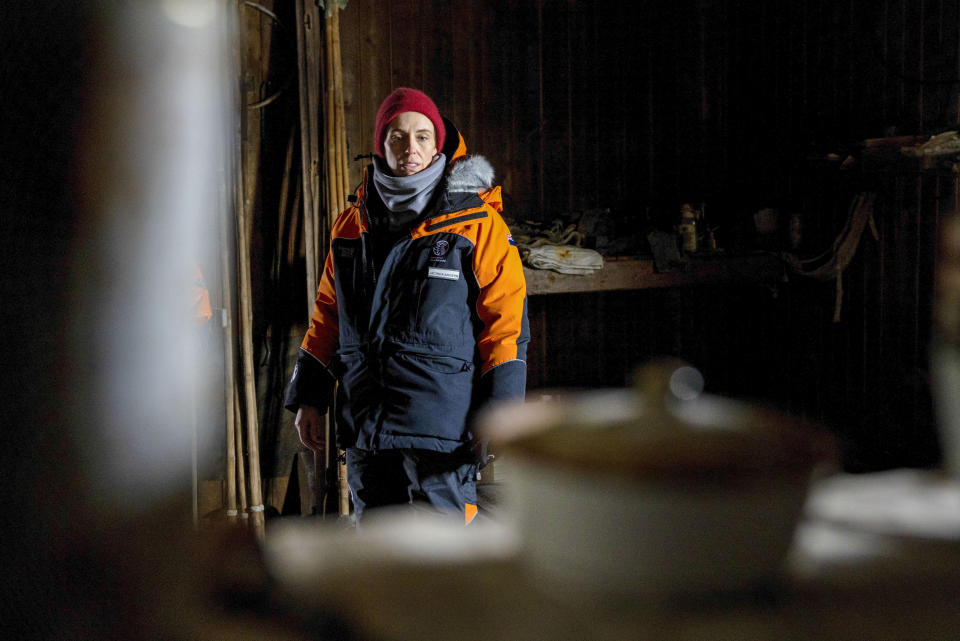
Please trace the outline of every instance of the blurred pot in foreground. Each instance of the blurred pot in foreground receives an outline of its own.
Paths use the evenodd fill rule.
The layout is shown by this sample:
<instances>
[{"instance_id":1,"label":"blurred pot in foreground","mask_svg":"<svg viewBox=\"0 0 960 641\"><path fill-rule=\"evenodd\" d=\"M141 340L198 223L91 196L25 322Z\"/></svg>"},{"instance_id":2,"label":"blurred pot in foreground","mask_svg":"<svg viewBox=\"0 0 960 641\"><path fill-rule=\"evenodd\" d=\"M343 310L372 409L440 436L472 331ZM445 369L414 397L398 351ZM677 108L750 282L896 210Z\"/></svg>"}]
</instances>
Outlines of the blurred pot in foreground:
<instances>
[{"instance_id":1,"label":"blurred pot in foreground","mask_svg":"<svg viewBox=\"0 0 960 641\"><path fill-rule=\"evenodd\" d=\"M535 571L582 594L633 596L748 588L778 576L797 527L813 472L822 466L836 467L837 451L831 436L785 414L700 393L703 379L697 370L673 359L649 363L638 372L636 389L599 391L492 409L481 420L482 429L511 463L512 482L508 486L512 507L524 544L524 554Z\"/></svg>"}]
</instances>

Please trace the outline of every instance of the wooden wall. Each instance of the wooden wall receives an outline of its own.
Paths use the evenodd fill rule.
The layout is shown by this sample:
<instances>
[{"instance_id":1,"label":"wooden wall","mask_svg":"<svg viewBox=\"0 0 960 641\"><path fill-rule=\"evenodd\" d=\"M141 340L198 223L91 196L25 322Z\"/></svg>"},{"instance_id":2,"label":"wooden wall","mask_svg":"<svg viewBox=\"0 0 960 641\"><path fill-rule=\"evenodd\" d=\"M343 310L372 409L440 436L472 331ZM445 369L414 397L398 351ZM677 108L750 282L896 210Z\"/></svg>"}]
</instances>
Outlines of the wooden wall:
<instances>
[{"instance_id":1,"label":"wooden wall","mask_svg":"<svg viewBox=\"0 0 960 641\"><path fill-rule=\"evenodd\" d=\"M860 0L775 3L753 0L685 0L624 3L580 0L407 0L389 3L352 0L342 15L344 81L347 89L348 139L351 154L370 153L373 121L378 103L394 86L407 85L424 89L464 132L469 147L494 159L503 187L524 217L548 220L560 212L607 206L641 214L651 205L668 204L671 211L680 200L706 201L723 223L765 204L804 205L811 194L791 176L808 155L833 151L890 132L915 134L938 130L957 121L957 0ZM352 174L359 180L360 163L355 163Z\"/></svg>"},{"instance_id":2,"label":"wooden wall","mask_svg":"<svg viewBox=\"0 0 960 641\"><path fill-rule=\"evenodd\" d=\"M566 212L602 207L639 234L658 221L672 218L682 202L704 202L722 247L739 252L753 249L753 211L768 206L803 214L806 252L825 250L845 223L851 199L862 190L876 192L879 243L866 234L845 279L841 321L833 324L834 286L795 278L774 287L686 288L632 292L536 297L530 300L534 337L530 358L530 387L621 385L635 364L657 354L678 354L703 368L711 391L770 401L831 425L844 440L850 469L933 464L937 456L925 363L938 221L957 205L958 189L953 173L901 164L863 164L862 140L890 135L933 134L958 125L960 63L960 2L956 0L812 0L782 3L757 0L690 0L619 2L576 0L351 0L340 17L349 155L370 154L373 120L380 101L396 85L423 88L462 131L471 151L491 158L505 192L507 214L517 220L549 221ZM351 165L351 184L358 183L364 159Z\"/></svg>"}]
</instances>

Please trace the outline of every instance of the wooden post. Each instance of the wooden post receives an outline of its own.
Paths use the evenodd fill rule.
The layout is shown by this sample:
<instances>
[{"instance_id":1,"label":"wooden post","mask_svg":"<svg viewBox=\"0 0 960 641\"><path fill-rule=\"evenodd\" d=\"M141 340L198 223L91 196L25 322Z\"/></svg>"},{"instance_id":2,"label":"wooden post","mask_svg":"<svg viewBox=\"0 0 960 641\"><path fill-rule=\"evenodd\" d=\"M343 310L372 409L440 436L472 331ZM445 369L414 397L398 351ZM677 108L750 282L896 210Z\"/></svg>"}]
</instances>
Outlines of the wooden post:
<instances>
[{"instance_id":1,"label":"wooden post","mask_svg":"<svg viewBox=\"0 0 960 641\"><path fill-rule=\"evenodd\" d=\"M219 231L221 248L222 300L226 322L224 327L225 415L225 425L227 440L226 512L229 519L234 520L238 517L237 504L238 492L243 495L241 515L246 519L246 509L242 448L242 439L238 439L240 418L239 411L238 384L236 376L236 339L234 319L234 263L231 259L231 248L235 248L236 236L231 234L231 195L227 190L232 187L233 208L242 198L242 187L236 183L241 179L242 151L242 55L241 50L242 30L238 5L228 15L230 40L232 44L230 54L234 70L234 85L231 89L232 95L226 103L234 105L232 111L231 132L233 147L226 160L223 180L222 211ZM236 486L240 476L240 489Z\"/></svg>"},{"instance_id":2,"label":"wooden post","mask_svg":"<svg viewBox=\"0 0 960 641\"><path fill-rule=\"evenodd\" d=\"M342 65L340 41L340 28L339 9L334 5L332 19L332 27L333 37L332 42L335 108L335 113L337 140L337 161L340 172L341 181L338 187L339 200L338 213L346 207L346 196L350 193L348 153L346 143L346 123L344 109L344 98Z\"/></svg>"},{"instance_id":3,"label":"wooden post","mask_svg":"<svg viewBox=\"0 0 960 641\"><path fill-rule=\"evenodd\" d=\"M249 472L249 489L253 529L258 540L262 540L264 535L264 520L258 444L259 440L256 387L256 371L254 361L253 333L252 328L253 316L250 255L251 248L250 237L251 217L247 214L245 206L241 203L238 209L238 249L240 317L242 372Z\"/></svg>"},{"instance_id":4,"label":"wooden post","mask_svg":"<svg viewBox=\"0 0 960 641\"><path fill-rule=\"evenodd\" d=\"M332 226L334 219L347 205L346 197L350 192L348 156L346 145L346 124L344 110L344 98L340 44L340 9L335 5L331 9L331 15L327 21L329 70L328 83L332 85L332 104L328 117L333 120L332 154L335 170L329 178L328 188L334 195L335 205L328 218L328 227ZM337 452L338 510L340 516L348 516L350 511L346 466L344 462L345 454L342 450L333 450ZM333 412L329 412L326 433L329 453L334 419Z\"/></svg>"},{"instance_id":5,"label":"wooden post","mask_svg":"<svg viewBox=\"0 0 960 641\"><path fill-rule=\"evenodd\" d=\"M249 517L247 510L248 503L247 498L246 482L243 446L242 414L240 408L240 398L238 385L235 379L233 391L234 419L233 427L235 434L237 465L237 496L239 501L240 517L245 520Z\"/></svg>"},{"instance_id":6,"label":"wooden post","mask_svg":"<svg viewBox=\"0 0 960 641\"><path fill-rule=\"evenodd\" d=\"M324 43L322 59L324 72L322 77L323 81L323 114L325 134L324 139L324 161L325 168L323 189L326 197L325 219L329 220L334 216L337 205L335 185L337 185L336 150L336 136L333 93L333 58L331 49L332 35L330 27L331 19L326 19L324 23Z\"/></svg>"},{"instance_id":7,"label":"wooden post","mask_svg":"<svg viewBox=\"0 0 960 641\"><path fill-rule=\"evenodd\" d=\"M247 211L245 198L244 161L245 99L242 80L243 66L238 50L237 71L242 77L238 79L235 105L240 110L238 140L236 140L235 152L237 159L235 207L237 246L237 264L239 275L239 305L238 310L241 341L240 345L242 372L249 472L249 484L250 510L253 516L251 520L255 537L262 542L264 535L264 521L258 445L258 426L256 388L256 375L254 363L252 328L253 317L250 256L251 246L249 238L252 225L252 217ZM239 12L239 4L235 10Z\"/></svg>"},{"instance_id":8,"label":"wooden post","mask_svg":"<svg viewBox=\"0 0 960 641\"><path fill-rule=\"evenodd\" d=\"M307 47L307 31L312 27L307 23L304 0L296 0L296 27L298 58L300 121L302 200L304 216L304 234L306 261L307 303L307 317L311 314L318 287L318 277L316 244L315 213L314 215L316 193L312 173L314 153L312 143L314 137L315 121L309 98L310 90L310 80Z\"/></svg>"},{"instance_id":9,"label":"wooden post","mask_svg":"<svg viewBox=\"0 0 960 641\"><path fill-rule=\"evenodd\" d=\"M350 512L349 491L347 475L347 470L345 460L345 450L338 450L338 477L339 499L339 516L349 516Z\"/></svg>"},{"instance_id":10,"label":"wooden post","mask_svg":"<svg viewBox=\"0 0 960 641\"><path fill-rule=\"evenodd\" d=\"M320 135L321 137L319 118L321 109L320 82L320 72L321 68L320 57L323 26L319 8L316 2L309 2L305 9L308 19L309 29L306 33L306 59L308 74L308 88L309 110L312 125L310 135L310 171L311 189L314 196L310 212L314 233L307 240L312 241L315 259L314 268L314 280L318 283L323 266L324 246L326 242L326 233L320 223ZM317 292L315 288L310 294L310 312Z\"/></svg>"},{"instance_id":11,"label":"wooden post","mask_svg":"<svg viewBox=\"0 0 960 641\"><path fill-rule=\"evenodd\" d=\"M226 392L225 421L227 444L226 494L226 515L230 521L235 521L238 515L237 504L237 458L236 451L234 401L232 390L233 386L229 384L225 386Z\"/></svg>"},{"instance_id":12,"label":"wooden post","mask_svg":"<svg viewBox=\"0 0 960 641\"><path fill-rule=\"evenodd\" d=\"M224 175L219 235L220 241L222 304L222 312L224 363L225 418L227 458L226 481L226 514L229 520L235 520L237 516L236 487L236 473L235 404L236 373L235 368L235 344L233 326L232 262L230 258L231 236L229 232L229 204L226 193L226 177Z\"/></svg>"},{"instance_id":13,"label":"wooden post","mask_svg":"<svg viewBox=\"0 0 960 641\"><path fill-rule=\"evenodd\" d=\"M233 320L234 313L233 274L234 266L231 249L235 246L231 226L231 202L235 202L238 150L232 149L225 152L221 166L218 231L220 256L221 296L224 364L224 385L226 448L226 516L231 522L237 519L237 492L236 481L237 473L236 452L237 448L235 422L236 395L235 342ZM225 88L225 104L233 105L225 134L236 146L240 141L240 86ZM227 67L240 62L240 26L238 13L235 9L227 14L229 47L223 48ZM239 82L240 67L233 70L235 82Z\"/></svg>"}]
</instances>

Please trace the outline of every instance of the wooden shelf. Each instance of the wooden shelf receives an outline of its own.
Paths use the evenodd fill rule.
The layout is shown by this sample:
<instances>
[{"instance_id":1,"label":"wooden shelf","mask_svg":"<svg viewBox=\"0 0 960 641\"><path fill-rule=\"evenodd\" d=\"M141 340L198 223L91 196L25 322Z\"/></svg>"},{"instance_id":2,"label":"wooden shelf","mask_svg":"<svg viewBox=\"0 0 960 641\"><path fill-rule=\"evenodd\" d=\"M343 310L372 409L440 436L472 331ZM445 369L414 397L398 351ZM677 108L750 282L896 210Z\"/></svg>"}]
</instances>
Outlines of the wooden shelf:
<instances>
[{"instance_id":1,"label":"wooden shelf","mask_svg":"<svg viewBox=\"0 0 960 641\"><path fill-rule=\"evenodd\" d=\"M602 269L590 275L579 276L562 274L549 270L543 270L524 267L528 295L534 295L639 289L722 283L772 283L782 281L785 267L778 257L769 253L740 256L715 255L711 256L691 256L683 269L662 273L655 273L652 258L607 258Z\"/></svg>"}]
</instances>

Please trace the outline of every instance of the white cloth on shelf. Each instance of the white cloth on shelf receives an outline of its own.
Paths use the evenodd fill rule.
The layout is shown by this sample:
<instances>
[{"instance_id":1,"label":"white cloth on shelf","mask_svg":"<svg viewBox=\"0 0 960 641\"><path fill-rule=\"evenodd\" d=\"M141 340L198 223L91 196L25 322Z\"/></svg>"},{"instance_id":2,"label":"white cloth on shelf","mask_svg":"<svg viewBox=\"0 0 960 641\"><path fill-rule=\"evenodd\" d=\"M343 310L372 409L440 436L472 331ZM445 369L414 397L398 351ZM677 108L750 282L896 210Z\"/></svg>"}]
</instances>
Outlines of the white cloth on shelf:
<instances>
[{"instance_id":1,"label":"white cloth on shelf","mask_svg":"<svg viewBox=\"0 0 960 641\"><path fill-rule=\"evenodd\" d=\"M566 245L544 245L530 249L526 259L530 266L539 269L549 269L563 274L582 275L590 274L603 267L603 258L598 252L589 249Z\"/></svg>"}]
</instances>

